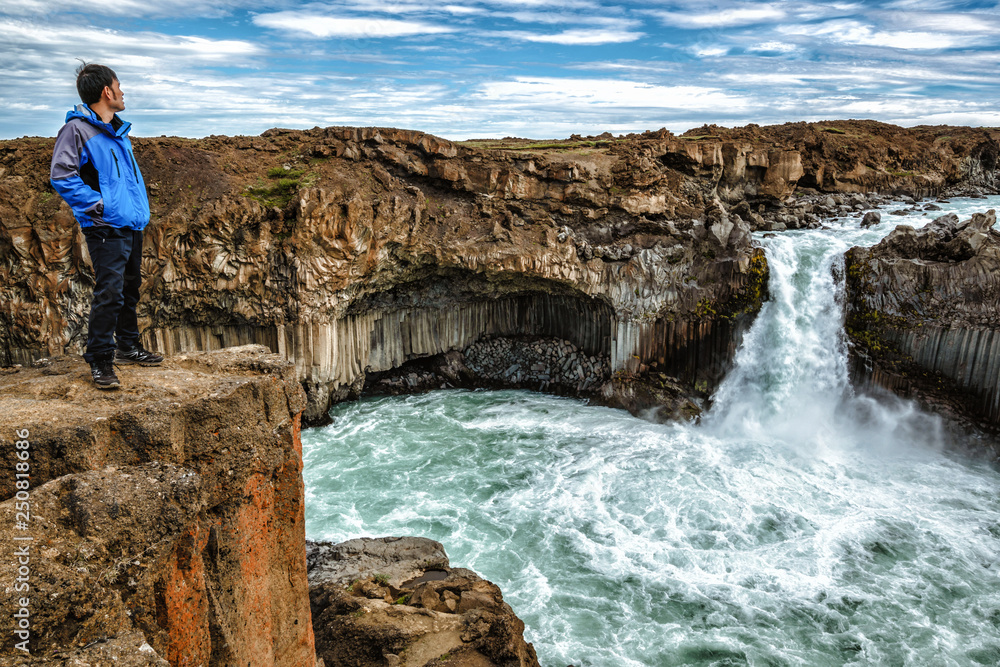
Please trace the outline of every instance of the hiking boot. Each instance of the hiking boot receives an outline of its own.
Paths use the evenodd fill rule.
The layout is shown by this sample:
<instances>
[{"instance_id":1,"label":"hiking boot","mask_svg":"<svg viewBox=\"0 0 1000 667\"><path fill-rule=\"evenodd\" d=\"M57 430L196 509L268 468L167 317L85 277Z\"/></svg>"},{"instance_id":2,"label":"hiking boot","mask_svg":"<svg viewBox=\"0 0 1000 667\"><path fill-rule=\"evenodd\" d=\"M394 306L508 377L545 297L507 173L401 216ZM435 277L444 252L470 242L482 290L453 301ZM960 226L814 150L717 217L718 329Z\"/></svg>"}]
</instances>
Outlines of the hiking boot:
<instances>
[{"instance_id":1,"label":"hiking boot","mask_svg":"<svg viewBox=\"0 0 1000 667\"><path fill-rule=\"evenodd\" d=\"M158 365L164 360L163 356L144 350L140 345L128 350L117 349L115 353L115 362L122 364L138 364L144 366L153 366Z\"/></svg>"},{"instance_id":2,"label":"hiking boot","mask_svg":"<svg viewBox=\"0 0 1000 667\"><path fill-rule=\"evenodd\" d=\"M119 381L113 369L113 363L111 359L106 360L91 362L91 367L92 377L95 384L99 389L114 389L120 386Z\"/></svg>"}]
</instances>

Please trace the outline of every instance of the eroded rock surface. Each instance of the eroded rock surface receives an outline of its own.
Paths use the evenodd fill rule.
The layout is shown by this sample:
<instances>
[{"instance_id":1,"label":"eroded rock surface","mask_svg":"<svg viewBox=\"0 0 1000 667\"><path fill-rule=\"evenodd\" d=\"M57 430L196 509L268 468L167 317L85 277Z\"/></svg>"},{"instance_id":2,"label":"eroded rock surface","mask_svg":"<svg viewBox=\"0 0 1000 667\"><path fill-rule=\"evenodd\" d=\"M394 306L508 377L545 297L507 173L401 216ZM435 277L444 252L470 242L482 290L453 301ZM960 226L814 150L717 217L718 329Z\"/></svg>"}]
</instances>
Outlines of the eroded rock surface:
<instances>
[{"instance_id":1,"label":"eroded rock surface","mask_svg":"<svg viewBox=\"0 0 1000 667\"><path fill-rule=\"evenodd\" d=\"M568 341L626 378L658 378L661 373L692 392L712 390L728 366L743 331L766 296L767 267L762 250L751 245L750 230L810 227L832 211L842 214L873 204L866 192L923 196L954 187L995 188L998 136L995 130L945 127L905 129L872 122L844 122L727 129L709 125L676 137L665 130L615 139L611 135L542 143L519 140L456 143L408 130L338 127L305 131L271 130L258 137L136 139L135 149L149 185L153 215L144 251L141 323L146 345L169 354L257 342L293 361L309 396L306 419L322 419L331 401L360 393L369 374L389 372L415 360L469 348L484 337L544 337ZM0 146L0 363L29 363L33 358L81 350L92 280L82 236L47 180L51 139L20 139Z\"/></svg>"},{"instance_id":2,"label":"eroded rock surface","mask_svg":"<svg viewBox=\"0 0 1000 667\"><path fill-rule=\"evenodd\" d=\"M308 550L310 593L318 655L328 665L423 667L433 665L456 667L538 667L535 649L523 639L524 625L503 598L500 589L468 569L452 568L441 544L428 538L358 538L341 544L309 543Z\"/></svg>"},{"instance_id":3,"label":"eroded rock surface","mask_svg":"<svg viewBox=\"0 0 1000 667\"><path fill-rule=\"evenodd\" d=\"M122 389L104 392L93 386L87 364L77 356L46 359L31 367L8 369L0 377L0 431L3 435L2 465L11 472L0 479L0 608L12 612L21 596L30 599L32 656L28 661L6 640L0 650L3 664L244 665L313 667L315 659L307 592L299 422L306 400L289 364L259 345L207 353L174 356L159 368L121 367ZM18 450L8 445L17 430L27 430L30 447L30 517L25 528L18 528L14 469ZM15 589L19 565L16 549L30 549L29 591Z\"/></svg>"},{"instance_id":4,"label":"eroded rock surface","mask_svg":"<svg viewBox=\"0 0 1000 667\"><path fill-rule=\"evenodd\" d=\"M1000 422L1000 312L1000 233L993 229L997 219L993 209L961 221L953 214L942 216L919 230L903 224L872 248L852 248L846 255L847 329L856 363L855 374L860 379L917 399L962 423L997 433ZM992 457L1000 453L994 446L987 446Z\"/></svg>"}]
</instances>

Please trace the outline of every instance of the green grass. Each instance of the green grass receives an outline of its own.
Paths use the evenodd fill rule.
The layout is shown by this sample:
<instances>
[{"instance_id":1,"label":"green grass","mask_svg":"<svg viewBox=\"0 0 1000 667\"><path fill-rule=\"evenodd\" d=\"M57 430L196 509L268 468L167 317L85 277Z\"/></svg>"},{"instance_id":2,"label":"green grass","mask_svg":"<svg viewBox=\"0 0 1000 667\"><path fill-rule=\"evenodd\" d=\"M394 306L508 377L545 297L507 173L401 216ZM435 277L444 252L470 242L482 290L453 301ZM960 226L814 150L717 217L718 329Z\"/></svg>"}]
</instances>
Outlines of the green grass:
<instances>
[{"instance_id":1,"label":"green grass","mask_svg":"<svg viewBox=\"0 0 1000 667\"><path fill-rule=\"evenodd\" d=\"M270 178L299 179L303 175L304 171L302 170L287 170L282 167L276 167L268 170L267 175Z\"/></svg>"},{"instance_id":2,"label":"green grass","mask_svg":"<svg viewBox=\"0 0 1000 667\"><path fill-rule=\"evenodd\" d=\"M820 129L825 132L836 134L846 135L847 133L846 131L835 127L824 127Z\"/></svg>"},{"instance_id":3,"label":"green grass","mask_svg":"<svg viewBox=\"0 0 1000 667\"><path fill-rule=\"evenodd\" d=\"M299 189L300 183L299 179L287 178L281 178L275 184L267 185L248 186L245 190L245 195L258 201L266 206L277 206L282 207L288 204Z\"/></svg>"},{"instance_id":4,"label":"green grass","mask_svg":"<svg viewBox=\"0 0 1000 667\"><path fill-rule=\"evenodd\" d=\"M274 167L267 170L267 176L275 182L267 183L259 178L257 184L246 187L244 194L266 206L274 206L283 207L288 204L302 186L308 187L313 185L318 179L317 174L313 172L307 173L303 170L286 169L282 167Z\"/></svg>"}]
</instances>

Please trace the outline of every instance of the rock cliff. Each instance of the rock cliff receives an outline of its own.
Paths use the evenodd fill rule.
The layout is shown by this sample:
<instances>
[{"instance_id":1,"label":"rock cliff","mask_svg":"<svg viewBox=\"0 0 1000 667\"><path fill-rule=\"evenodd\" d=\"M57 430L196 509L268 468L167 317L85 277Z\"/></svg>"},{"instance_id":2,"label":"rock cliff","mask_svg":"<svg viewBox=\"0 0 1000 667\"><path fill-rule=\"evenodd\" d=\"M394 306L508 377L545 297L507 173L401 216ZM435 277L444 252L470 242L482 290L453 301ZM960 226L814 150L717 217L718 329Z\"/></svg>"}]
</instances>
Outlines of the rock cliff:
<instances>
[{"instance_id":1,"label":"rock cliff","mask_svg":"<svg viewBox=\"0 0 1000 667\"><path fill-rule=\"evenodd\" d=\"M126 387L111 393L94 388L86 364L76 356L51 359L0 373L0 430L4 442L0 483L0 605L8 620L21 606L28 609L30 659L7 636L0 651L2 664L121 665L234 665L313 667L315 658L305 561L301 446L298 435L305 396L289 365L259 345L216 352L175 356L161 367L120 369ZM16 469L31 475L27 490L16 475ZM29 444L21 450L14 446L15 438Z\"/></svg>"},{"instance_id":2,"label":"rock cliff","mask_svg":"<svg viewBox=\"0 0 1000 667\"><path fill-rule=\"evenodd\" d=\"M861 193L904 194L918 198L936 195L957 185L967 189L984 188L993 192L999 187L998 160L1000 153L1000 129L939 126L905 128L872 121L849 120L817 123L800 122L768 127L749 126L731 129L707 126L687 132L735 146L743 146L743 150L721 149L723 159L731 153L733 168L723 168L723 182L736 184L722 191L724 201L735 203L740 198L756 192L779 197L790 192L784 182L793 182L795 186L830 193ZM771 150L764 149L770 142Z\"/></svg>"},{"instance_id":3,"label":"rock cliff","mask_svg":"<svg viewBox=\"0 0 1000 667\"><path fill-rule=\"evenodd\" d=\"M419 132L373 128L331 128L306 131L271 130L258 137L136 139L136 151L150 190L153 214L146 241L141 325L147 346L170 354L258 342L293 361L310 398L306 419L321 419L330 401L360 392L366 379L439 354L465 351L485 338L513 341L545 339L571 345L607 375L585 389L613 404L633 407L637 396L705 394L722 378L745 327L766 296L767 266L762 250L751 245L749 230L766 227L764 217L789 208L781 205L797 188L840 193L870 190L924 194L957 184L996 184L997 132L964 128L895 128L870 121L727 129L710 126L676 136L664 131L619 138L606 135L555 142L514 140L453 143ZM46 179L51 139L24 139L0 143L0 363L9 364L81 349L92 280L81 235ZM650 391L629 391L632 380L652 386Z\"/></svg>"},{"instance_id":4,"label":"rock cliff","mask_svg":"<svg viewBox=\"0 0 1000 667\"><path fill-rule=\"evenodd\" d=\"M872 248L852 248L846 255L846 330L851 342L855 378L915 398L973 429L983 428L995 434L1000 426L1000 321L997 306L1000 295L1000 234L994 228L996 213L992 210L961 221L953 214L938 218L919 230L903 224ZM993 444L988 453L996 459L1000 450Z\"/></svg>"},{"instance_id":5,"label":"rock cliff","mask_svg":"<svg viewBox=\"0 0 1000 667\"><path fill-rule=\"evenodd\" d=\"M423 667L428 664L437 667L539 667L534 647L523 639L524 625L504 601L500 589L468 569L452 568L441 544L427 538L361 538L339 544L309 543L308 550L310 591L317 641L317 655L328 665Z\"/></svg>"}]
</instances>

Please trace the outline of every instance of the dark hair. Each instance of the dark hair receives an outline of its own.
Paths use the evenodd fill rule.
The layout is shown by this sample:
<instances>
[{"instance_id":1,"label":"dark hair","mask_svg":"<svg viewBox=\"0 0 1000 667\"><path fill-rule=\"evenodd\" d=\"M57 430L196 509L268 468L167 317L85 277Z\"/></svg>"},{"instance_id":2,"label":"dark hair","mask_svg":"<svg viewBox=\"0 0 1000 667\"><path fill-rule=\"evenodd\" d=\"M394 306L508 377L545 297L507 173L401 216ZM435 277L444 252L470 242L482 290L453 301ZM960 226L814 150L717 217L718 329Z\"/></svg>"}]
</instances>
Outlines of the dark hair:
<instances>
[{"instance_id":1,"label":"dark hair","mask_svg":"<svg viewBox=\"0 0 1000 667\"><path fill-rule=\"evenodd\" d=\"M81 61L83 63L76 71L77 77L76 86L81 99L85 104L92 104L99 101L105 87L112 86L113 82L118 80L115 72L105 65L91 64Z\"/></svg>"}]
</instances>

